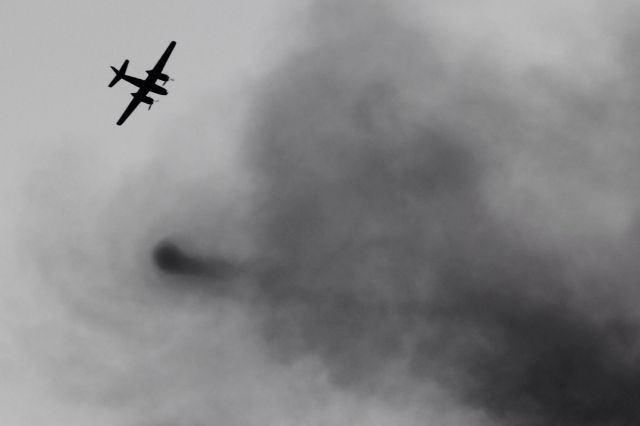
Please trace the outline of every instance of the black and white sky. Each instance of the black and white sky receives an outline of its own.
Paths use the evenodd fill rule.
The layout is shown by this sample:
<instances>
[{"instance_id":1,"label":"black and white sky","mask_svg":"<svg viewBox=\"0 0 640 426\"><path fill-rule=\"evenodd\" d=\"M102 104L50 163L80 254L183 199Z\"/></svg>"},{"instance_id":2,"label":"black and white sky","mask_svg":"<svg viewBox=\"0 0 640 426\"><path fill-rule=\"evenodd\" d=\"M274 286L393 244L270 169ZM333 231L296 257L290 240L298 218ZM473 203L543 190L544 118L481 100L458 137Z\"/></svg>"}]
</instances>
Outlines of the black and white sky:
<instances>
[{"instance_id":1,"label":"black and white sky","mask_svg":"<svg viewBox=\"0 0 640 426\"><path fill-rule=\"evenodd\" d=\"M58 2L4 0L0 5L0 292L0 425L190 426L225 425L500 426L624 426L640 423L640 315L640 262L640 143L640 9L630 0L399 0L269 0ZM178 43L166 66L169 94L149 111L142 104L121 127L115 125L134 88L123 81L108 89L112 67L130 59L128 72L139 77L154 64L172 39Z\"/></svg>"}]
</instances>

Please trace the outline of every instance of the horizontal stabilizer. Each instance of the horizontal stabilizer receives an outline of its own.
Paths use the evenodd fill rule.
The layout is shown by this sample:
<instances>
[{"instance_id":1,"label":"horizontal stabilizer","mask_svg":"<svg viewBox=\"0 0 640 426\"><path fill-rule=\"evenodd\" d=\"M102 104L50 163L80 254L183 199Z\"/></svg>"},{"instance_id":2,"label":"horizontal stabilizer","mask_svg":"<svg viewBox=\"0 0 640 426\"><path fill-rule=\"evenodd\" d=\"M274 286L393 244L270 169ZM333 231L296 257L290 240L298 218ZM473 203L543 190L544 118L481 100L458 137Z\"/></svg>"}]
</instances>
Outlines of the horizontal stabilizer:
<instances>
[{"instance_id":1,"label":"horizontal stabilizer","mask_svg":"<svg viewBox=\"0 0 640 426\"><path fill-rule=\"evenodd\" d=\"M129 60L125 60L119 70L112 66L111 67L111 68L114 72L116 74L115 76L109 84L108 87L112 87L125 75Z\"/></svg>"}]
</instances>

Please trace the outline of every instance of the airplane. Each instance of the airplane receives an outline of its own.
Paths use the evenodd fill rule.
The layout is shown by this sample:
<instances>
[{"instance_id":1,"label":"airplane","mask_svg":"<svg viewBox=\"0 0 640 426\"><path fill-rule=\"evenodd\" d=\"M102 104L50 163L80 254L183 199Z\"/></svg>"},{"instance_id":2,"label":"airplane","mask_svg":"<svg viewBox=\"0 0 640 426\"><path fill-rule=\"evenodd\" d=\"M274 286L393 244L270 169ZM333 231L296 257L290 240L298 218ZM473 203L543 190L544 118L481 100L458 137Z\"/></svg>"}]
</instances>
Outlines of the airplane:
<instances>
[{"instance_id":1,"label":"airplane","mask_svg":"<svg viewBox=\"0 0 640 426\"><path fill-rule=\"evenodd\" d=\"M161 95L167 95L168 91L163 87L168 80L174 81L168 75L162 72L163 68L177 43L172 40L152 70L146 70L147 75L146 79L137 78L126 74L127 67L129 63L129 59L125 60L120 69L110 66L116 75L109 84L108 87L113 87L116 83L122 79L138 87L138 91L131 94L133 98L117 122L117 125L122 125L129 116L136 108L141 103L149 104L149 111L153 103L158 101L148 96L149 92ZM162 81L162 86L155 83L158 80Z\"/></svg>"}]
</instances>

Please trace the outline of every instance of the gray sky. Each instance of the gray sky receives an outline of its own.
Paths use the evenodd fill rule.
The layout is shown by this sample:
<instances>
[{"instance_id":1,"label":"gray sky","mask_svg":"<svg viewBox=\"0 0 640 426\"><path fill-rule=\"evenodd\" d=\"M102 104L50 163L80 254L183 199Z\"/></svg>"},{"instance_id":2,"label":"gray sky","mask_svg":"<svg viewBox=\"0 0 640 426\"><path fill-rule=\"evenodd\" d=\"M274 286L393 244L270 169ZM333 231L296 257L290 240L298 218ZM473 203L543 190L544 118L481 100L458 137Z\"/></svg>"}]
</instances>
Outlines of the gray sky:
<instances>
[{"instance_id":1,"label":"gray sky","mask_svg":"<svg viewBox=\"0 0 640 426\"><path fill-rule=\"evenodd\" d=\"M0 123L2 143L19 150L38 141L62 137L83 138L86 144L98 147L105 143L121 145L126 156L168 120L184 114L204 97L223 92L262 75L290 38L282 38L282 29L287 23L279 0L243 1L185 1L85 2L65 0L57 3L30 1L4 1L0 7L0 34L3 41ZM135 113L137 118L122 128L111 126L128 104L133 86L122 84L108 90L107 85L113 74L110 65L119 67L124 59L130 59L129 73L140 76L154 64L171 40L177 40L177 47L166 68L176 80L169 88L171 96L164 99L146 115L144 107Z\"/></svg>"},{"instance_id":2,"label":"gray sky","mask_svg":"<svg viewBox=\"0 0 640 426\"><path fill-rule=\"evenodd\" d=\"M8 0L0 2L0 35L3 59L0 63L0 158L0 187L4 202L0 226L8 238L2 244L2 283L11 285L2 298L3 313L0 340L3 383L0 387L0 423L13 426L87 424L113 425L116 419L96 407L69 406L51 398L53 392L34 369L11 337L8 324L20 323L28 328L31 320L51 321L59 315L43 306L38 307L32 292L25 290L28 282L38 281L29 270L24 270L16 253L22 233L15 226L27 180L34 176L54 199L69 197L78 203L73 210L86 217L96 215L100 204L110 197L116 181L149 158L155 141L178 117L188 117L211 97L220 99L247 89L270 68L292 38L282 38L289 14L283 14L283 2L279 0L241 1L147 1L88 2L67 0L57 2ZM167 84L170 94L149 112L141 106L123 127L117 127L115 122L130 100L134 87L122 83L111 89L106 86L113 76L110 65L119 67L124 59L130 59L129 73L140 77L155 63L171 40L177 40L177 46L165 69L176 80ZM77 194L78 176L89 179L100 195L94 198ZM56 201L41 205L44 215L55 215ZM84 160L93 172L76 174ZM58 217L51 225L67 228L65 219ZM60 155L75 157L81 161L60 162ZM43 175L33 173L42 169L47 170Z\"/></svg>"},{"instance_id":3,"label":"gray sky","mask_svg":"<svg viewBox=\"0 0 640 426\"><path fill-rule=\"evenodd\" d=\"M505 409L515 424L582 424L636 419L640 410L611 388L638 391L640 363L627 359L626 325L637 326L638 189L640 185L637 112L640 108L635 18L627 2L502 0L404 0L400 6L381 0L139 1L92 3L68 0L38 3L8 0L0 3L0 198L0 284L0 425L198 426L208 424L235 425L498 426ZM149 111L141 105L121 128L115 125L135 88L123 81L110 89L111 67L130 59L128 72L141 77L173 39L178 43L167 65L169 94ZM152 248L163 238L174 238L192 257L196 278L161 272L151 261ZM225 261L237 268L229 279L210 273ZM566 358L578 365L578 374L559 367Z\"/></svg>"}]
</instances>

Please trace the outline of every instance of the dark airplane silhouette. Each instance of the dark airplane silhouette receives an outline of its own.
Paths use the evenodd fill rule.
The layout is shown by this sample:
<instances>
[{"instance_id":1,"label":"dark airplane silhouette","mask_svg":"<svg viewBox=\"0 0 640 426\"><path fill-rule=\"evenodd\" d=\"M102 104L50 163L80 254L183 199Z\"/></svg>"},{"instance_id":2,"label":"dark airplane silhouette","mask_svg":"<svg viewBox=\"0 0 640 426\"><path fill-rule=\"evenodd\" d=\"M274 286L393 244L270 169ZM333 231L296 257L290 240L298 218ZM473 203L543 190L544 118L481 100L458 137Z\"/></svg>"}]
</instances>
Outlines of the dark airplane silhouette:
<instances>
[{"instance_id":1,"label":"dark airplane silhouette","mask_svg":"<svg viewBox=\"0 0 640 426\"><path fill-rule=\"evenodd\" d=\"M111 69L117 74L109 84L109 87L113 87L116 83L122 79L138 87L138 91L131 94L133 98L116 124L121 126L129 116L141 102L149 105L149 110L156 100L148 96L148 92L164 95L169 94L167 90L155 83L157 80L161 80L163 86L170 79L168 75L161 72L177 42L171 40L171 42L152 70L146 70L147 75L146 79L140 79L126 74L126 69L130 60L125 60L119 70L112 66Z\"/></svg>"}]
</instances>

